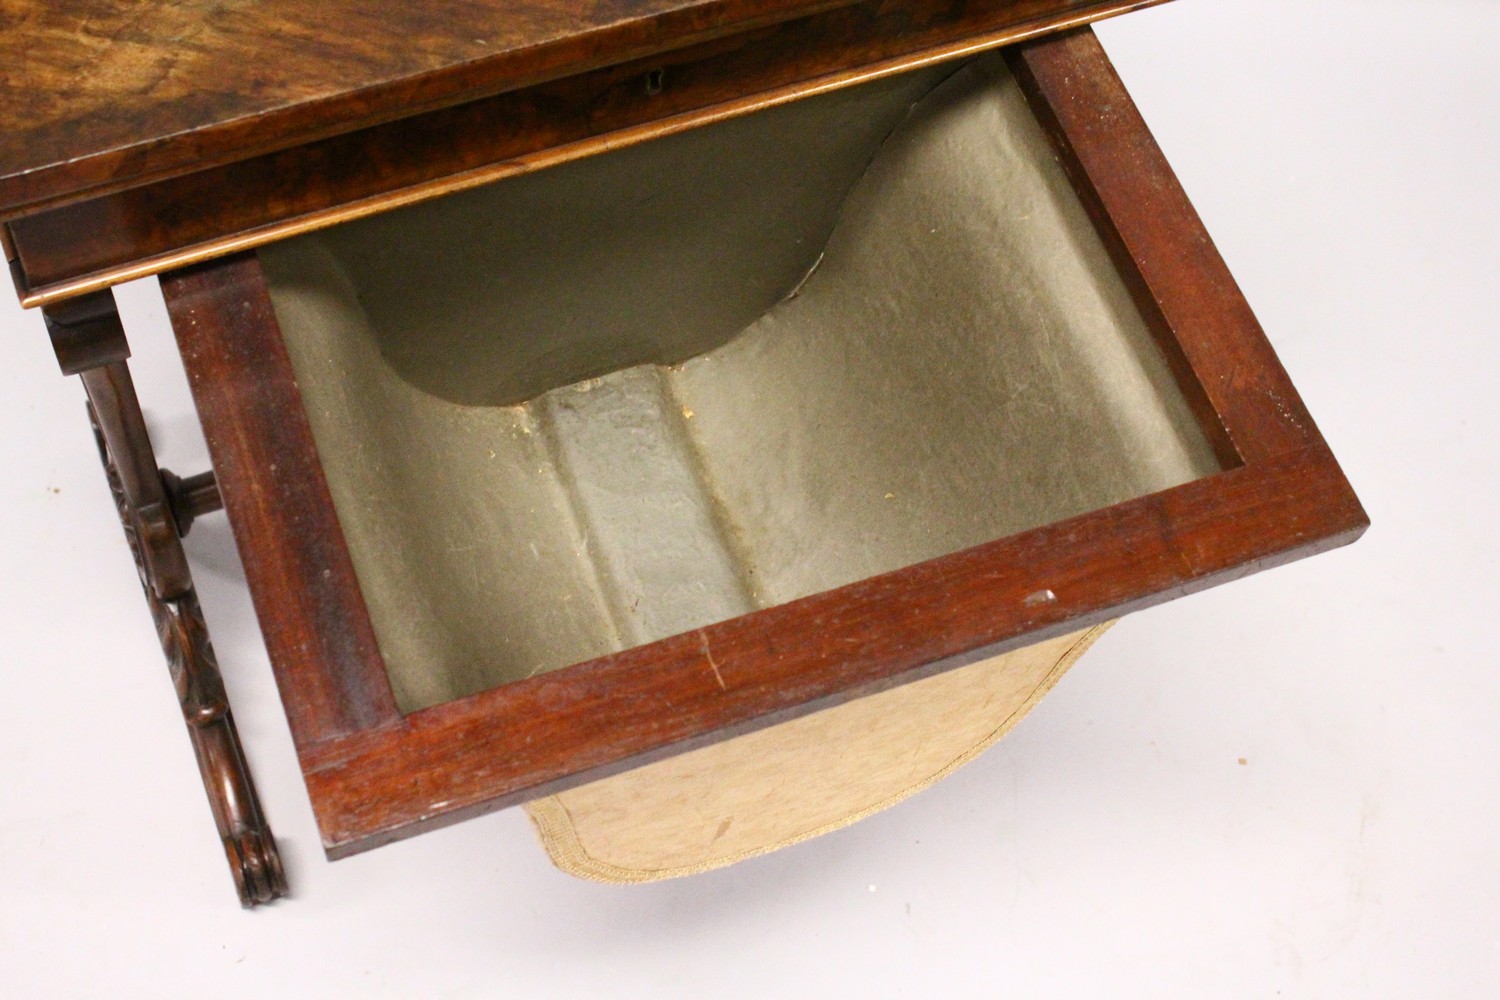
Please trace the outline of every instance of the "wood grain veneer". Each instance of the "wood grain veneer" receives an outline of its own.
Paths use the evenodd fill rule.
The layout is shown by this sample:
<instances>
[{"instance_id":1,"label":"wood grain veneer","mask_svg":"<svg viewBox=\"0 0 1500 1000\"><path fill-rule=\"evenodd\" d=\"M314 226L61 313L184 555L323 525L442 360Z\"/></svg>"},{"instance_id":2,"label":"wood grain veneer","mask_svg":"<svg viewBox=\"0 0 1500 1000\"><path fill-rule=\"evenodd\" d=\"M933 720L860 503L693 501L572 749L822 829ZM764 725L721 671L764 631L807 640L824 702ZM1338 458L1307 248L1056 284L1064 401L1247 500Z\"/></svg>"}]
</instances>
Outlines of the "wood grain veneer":
<instances>
[{"instance_id":1,"label":"wood grain veneer","mask_svg":"<svg viewBox=\"0 0 1500 1000\"><path fill-rule=\"evenodd\" d=\"M132 145L158 125L148 113L128 110L151 93L125 95L109 116L83 101L86 126L27 132L20 125L44 114L24 92L13 113L18 131L6 132L0 101L0 214L15 245L19 291L25 305L39 305L533 169L878 76L1161 2L1157 0L872 0L851 4L782 1L740 21L716 21L713 31L685 32L643 48L623 46L529 76L512 63L543 59L540 50L496 55L495 78L483 88L458 84L489 63L475 62L402 85L421 94L441 93L442 99L414 96L384 113L374 92L319 98L217 122L205 109L201 120L172 118L180 104L161 96L164 137L142 149ZM212 37L235 65L266 66L243 53L259 39L251 35ZM245 100L232 75L192 98ZM377 36L383 4L350 23ZM342 107L336 126L299 126L303 117L333 115ZM96 117L130 133L94 135ZM314 53L337 67L343 49ZM298 72L298 60L290 56L278 75ZM725 0L692 9L734 7ZM184 82L162 83L172 94Z\"/></svg>"},{"instance_id":2,"label":"wood grain veneer","mask_svg":"<svg viewBox=\"0 0 1500 1000\"><path fill-rule=\"evenodd\" d=\"M0 211L73 197L83 191L120 187L307 141L390 119L836 6L841 0L612 0L584 5L558 0L439 0L415 5L392 0L330 0L314 4L283 0L228 4L209 0L7 0L0 8L0 62L8 67L0 113Z\"/></svg>"},{"instance_id":3,"label":"wood grain veneer","mask_svg":"<svg viewBox=\"0 0 1500 1000\"><path fill-rule=\"evenodd\" d=\"M442 0L428 3L268 0L249 5L195 0L66 0L8 0L0 6L0 63L9 68L0 85L0 215L123 188L511 90L648 56L846 5L851 0L609 0L583 5L562 0ZM989 0L1018 22L1139 4L1090 0Z\"/></svg>"}]
</instances>

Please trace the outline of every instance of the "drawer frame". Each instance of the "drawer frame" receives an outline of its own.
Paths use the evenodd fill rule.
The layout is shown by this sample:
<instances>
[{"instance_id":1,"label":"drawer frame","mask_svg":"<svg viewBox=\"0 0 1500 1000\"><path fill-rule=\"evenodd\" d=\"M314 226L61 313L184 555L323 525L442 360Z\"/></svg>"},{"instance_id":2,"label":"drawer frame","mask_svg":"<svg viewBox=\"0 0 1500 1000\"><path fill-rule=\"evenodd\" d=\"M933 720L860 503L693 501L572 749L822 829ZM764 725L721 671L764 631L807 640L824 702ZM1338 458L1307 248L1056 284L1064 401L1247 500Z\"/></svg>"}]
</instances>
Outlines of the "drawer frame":
<instances>
[{"instance_id":1,"label":"drawer frame","mask_svg":"<svg viewBox=\"0 0 1500 1000\"><path fill-rule=\"evenodd\" d=\"M251 251L164 275L162 284L327 852L332 859L580 784L1124 614L1355 540L1369 523L1353 492L1092 32L1085 28L1011 48L1009 63L1225 469L1206 478L806 598L404 715L397 709L329 496L257 258Z\"/></svg>"}]
</instances>

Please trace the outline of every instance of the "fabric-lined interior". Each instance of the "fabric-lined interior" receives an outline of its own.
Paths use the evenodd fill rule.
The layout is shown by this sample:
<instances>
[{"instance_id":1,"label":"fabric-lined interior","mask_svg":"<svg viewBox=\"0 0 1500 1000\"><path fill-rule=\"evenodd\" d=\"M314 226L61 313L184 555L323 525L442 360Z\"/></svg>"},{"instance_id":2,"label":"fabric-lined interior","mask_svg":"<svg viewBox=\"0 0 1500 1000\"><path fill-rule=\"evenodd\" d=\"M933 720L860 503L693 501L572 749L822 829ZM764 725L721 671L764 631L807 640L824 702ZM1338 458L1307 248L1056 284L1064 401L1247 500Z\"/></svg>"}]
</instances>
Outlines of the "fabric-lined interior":
<instances>
[{"instance_id":1,"label":"fabric-lined interior","mask_svg":"<svg viewBox=\"0 0 1500 1000\"><path fill-rule=\"evenodd\" d=\"M1002 59L990 57L852 88L576 162L262 250L273 298L351 556L400 705L409 711L844 584L1207 475L1219 466Z\"/></svg>"}]
</instances>

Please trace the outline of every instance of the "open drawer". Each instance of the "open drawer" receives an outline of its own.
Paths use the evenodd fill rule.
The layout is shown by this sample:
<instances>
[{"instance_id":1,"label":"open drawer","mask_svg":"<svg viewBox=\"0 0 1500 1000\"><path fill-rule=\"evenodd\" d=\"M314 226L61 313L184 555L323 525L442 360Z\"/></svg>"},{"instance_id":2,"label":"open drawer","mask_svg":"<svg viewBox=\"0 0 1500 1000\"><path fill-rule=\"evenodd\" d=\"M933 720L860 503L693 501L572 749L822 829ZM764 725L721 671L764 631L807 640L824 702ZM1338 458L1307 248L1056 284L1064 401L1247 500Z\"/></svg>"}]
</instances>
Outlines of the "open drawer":
<instances>
[{"instance_id":1,"label":"open drawer","mask_svg":"<svg viewBox=\"0 0 1500 1000\"><path fill-rule=\"evenodd\" d=\"M1091 32L1086 28L977 58L938 62L584 157L171 273L162 283L327 850L334 858L505 806L546 798L534 815L555 847L560 817L614 810L593 835L610 841L635 810L655 843L671 839L660 817L685 801L709 834L667 859L581 868L601 876L696 870L755 852L693 798L736 783L824 801L754 835L772 847L868 811L926 778L883 771L874 758L946 732L931 777L1013 722L1103 624L1122 614L1353 540L1367 524L1359 504ZM905 686L983 663L994 688ZM829 816L826 791L871 770L884 776Z\"/></svg>"}]
</instances>

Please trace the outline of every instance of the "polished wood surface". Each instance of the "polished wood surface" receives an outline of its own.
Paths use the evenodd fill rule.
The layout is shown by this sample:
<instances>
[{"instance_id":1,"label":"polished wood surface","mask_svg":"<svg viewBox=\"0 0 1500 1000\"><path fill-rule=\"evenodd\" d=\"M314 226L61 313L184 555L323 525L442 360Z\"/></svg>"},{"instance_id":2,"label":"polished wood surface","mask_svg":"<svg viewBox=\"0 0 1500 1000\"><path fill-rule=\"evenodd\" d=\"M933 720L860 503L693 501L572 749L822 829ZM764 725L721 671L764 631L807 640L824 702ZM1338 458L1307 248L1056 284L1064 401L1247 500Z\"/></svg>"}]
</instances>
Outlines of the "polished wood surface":
<instances>
[{"instance_id":1,"label":"polished wood surface","mask_svg":"<svg viewBox=\"0 0 1500 1000\"><path fill-rule=\"evenodd\" d=\"M304 231L491 181L624 143L634 142L795 98L1162 1L1140 0L1089 3L1019 0L975 4L962 0L867 0L820 14L527 88L223 165L32 214L10 221L23 303L36 305L265 243Z\"/></svg>"},{"instance_id":2,"label":"polished wood surface","mask_svg":"<svg viewBox=\"0 0 1500 1000\"><path fill-rule=\"evenodd\" d=\"M849 3L844 0L445 0L414 4L388 0L213 2L209 0L0 0L0 184L0 218L297 145L347 131L739 33ZM1131 6L1088 0L988 0L991 7L1013 7L1041 17L1077 9Z\"/></svg>"},{"instance_id":3,"label":"polished wood surface","mask_svg":"<svg viewBox=\"0 0 1500 1000\"><path fill-rule=\"evenodd\" d=\"M0 7L0 64L7 67L0 105L0 212L96 188L134 183L207 163L229 160L616 61L837 5L839 0L613 0L582 4L558 0L437 0L416 4L389 0L260 0L251 4L207 0L6 0Z\"/></svg>"},{"instance_id":4,"label":"polished wood surface","mask_svg":"<svg viewBox=\"0 0 1500 1000\"><path fill-rule=\"evenodd\" d=\"M299 751L349 733L395 723L399 717L317 455L298 392L255 257L243 256L168 275L162 285L223 498L244 563L246 576Z\"/></svg>"},{"instance_id":5,"label":"polished wood surface","mask_svg":"<svg viewBox=\"0 0 1500 1000\"><path fill-rule=\"evenodd\" d=\"M377 656L347 643L336 657L309 656L298 646L328 632L367 636L369 620L352 579L330 587L322 577L330 556L341 575L348 555L328 550L337 529L255 257L212 263L163 283L231 512L244 543L251 587L268 636L326 850L341 856L866 694L1352 541L1367 525L1364 513L1093 36L1084 30L1019 47L1011 60L1063 160L1226 465L1226 471L1179 487L841 588L401 717L393 715ZM337 726L303 690L338 692L346 708ZM296 515L277 526L259 509L294 494Z\"/></svg>"}]
</instances>

